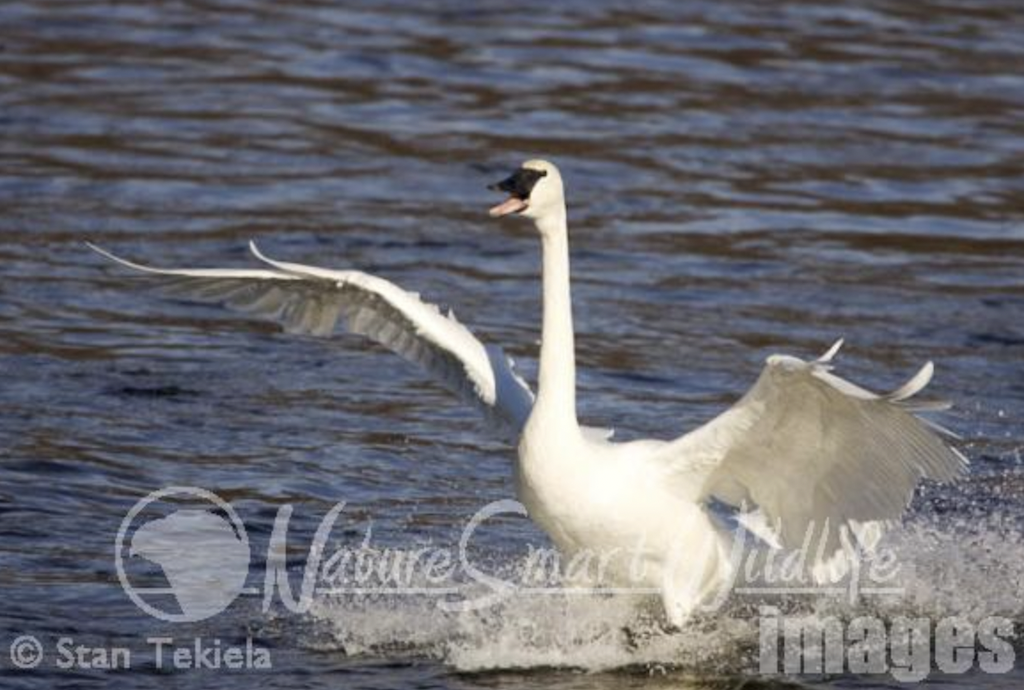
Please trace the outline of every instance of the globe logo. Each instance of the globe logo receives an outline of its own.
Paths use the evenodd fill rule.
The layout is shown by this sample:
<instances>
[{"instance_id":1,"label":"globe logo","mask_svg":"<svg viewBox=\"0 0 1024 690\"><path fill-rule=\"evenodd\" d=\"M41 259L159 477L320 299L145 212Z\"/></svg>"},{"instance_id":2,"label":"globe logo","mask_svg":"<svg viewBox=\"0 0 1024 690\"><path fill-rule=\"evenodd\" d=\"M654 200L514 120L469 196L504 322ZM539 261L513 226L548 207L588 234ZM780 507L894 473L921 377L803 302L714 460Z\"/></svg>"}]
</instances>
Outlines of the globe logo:
<instances>
[{"instance_id":1,"label":"globe logo","mask_svg":"<svg viewBox=\"0 0 1024 690\"><path fill-rule=\"evenodd\" d=\"M131 600L141 609L155 618L172 623L201 621L224 611L243 591L249 570L250 548L244 525L231 505L212 492L192 487L169 487L149 494L134 505L122 522L117 535L115 556L116 568L121 585ZM135 585L129 577L130 570L136 581L164 579L168 586Z\"/></svg>"}]
</instances>

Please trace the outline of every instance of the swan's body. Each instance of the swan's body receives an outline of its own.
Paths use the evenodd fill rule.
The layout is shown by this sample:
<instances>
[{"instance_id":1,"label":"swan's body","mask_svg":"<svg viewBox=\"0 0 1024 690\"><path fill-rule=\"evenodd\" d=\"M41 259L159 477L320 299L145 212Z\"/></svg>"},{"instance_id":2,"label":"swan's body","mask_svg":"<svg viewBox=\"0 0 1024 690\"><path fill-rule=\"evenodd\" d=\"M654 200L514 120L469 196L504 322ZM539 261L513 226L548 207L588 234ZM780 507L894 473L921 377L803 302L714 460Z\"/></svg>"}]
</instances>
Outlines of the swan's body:
<instances>
[{"instance_id":1,"label":"swan's body","mask_svg":"<svg viewBox=\"0 0 1024 690\"><path fill-rule=\"evenodd\" d=\"M778 355L771 357L757 383L738 403L716 419L673 441L646 440L615 444L603 431L579 426L576 413L574 344L570 294L568 236L562 179L556 167L544 161L530 161L496 188L510 193L510 199L491 210L492 217L517 213L533 219L543 243L543 321L537 398L498 347L486 347L456 320L385 280L355 271L336 271L270 260L251 247L269 269L153 269L98 252L134 269L165 276L179 293L278 318L289 332L329 335L341 318L351 331L368 336L433 373L445 386L482 410L486 418L518 441L516 492L532 517L568 557L588 552L603 563L604 584L660 590L669 620L678 624L733 576L737 564L729 556L733 535L709 509L710 502L758 512L770 529L767 538L785 548L800 547L811 532L819 546L811 566L819 581L842 574L850 547L872 547L880 528L901 517L920 479L953 480L965 470L967 460L913 413L938 406L910 401L931 379L931 363L901 388L886 396L875 395L829 373L839 342L822 358L809 362Z\"/></svg>"}]
</instances>

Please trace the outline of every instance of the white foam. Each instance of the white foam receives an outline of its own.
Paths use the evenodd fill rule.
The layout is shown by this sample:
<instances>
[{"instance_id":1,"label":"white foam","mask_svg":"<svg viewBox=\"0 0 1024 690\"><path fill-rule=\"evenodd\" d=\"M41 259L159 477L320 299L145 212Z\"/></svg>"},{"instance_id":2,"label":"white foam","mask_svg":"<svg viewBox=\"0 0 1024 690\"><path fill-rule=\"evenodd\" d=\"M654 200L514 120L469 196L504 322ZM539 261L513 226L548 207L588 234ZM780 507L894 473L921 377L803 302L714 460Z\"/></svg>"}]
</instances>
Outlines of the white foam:
<instances>
[{"instance_id":1,"label":"white foam","mask_svg":"<svg viewBox=\"0 0 1024 690\"><path fill-rule=\"evenodd\" d=\"M722 671L741 673L755 668L758 637L758 604L767 601L761 596L736 593L722 610L699 617L681 631L667 632L658 612L658 601L625 595L578 596L558 594L516 595L478 611L445 611L438 607L438 597L420 595L338 596L318 597L311 612L316 620L327 625L337 647L354 656L405 656L436 659L464 671L555 667L600 671L625 667L667 668L695 672ZM1024 620L1024 534L1019 523L1000 511L965 511L982 517L967 517L959 509L956 514L919 516L887 536L883 544L892 549L901 566L893 585L903 590L901 595L865 596L852 603L847 597L822 594L786 595L785 609L850 618L868 613L888 618L899 615L962 616L973 620L995 615ZM507 572L514 572L521 564L505 563Z\"/></svg>"}]
</instances>

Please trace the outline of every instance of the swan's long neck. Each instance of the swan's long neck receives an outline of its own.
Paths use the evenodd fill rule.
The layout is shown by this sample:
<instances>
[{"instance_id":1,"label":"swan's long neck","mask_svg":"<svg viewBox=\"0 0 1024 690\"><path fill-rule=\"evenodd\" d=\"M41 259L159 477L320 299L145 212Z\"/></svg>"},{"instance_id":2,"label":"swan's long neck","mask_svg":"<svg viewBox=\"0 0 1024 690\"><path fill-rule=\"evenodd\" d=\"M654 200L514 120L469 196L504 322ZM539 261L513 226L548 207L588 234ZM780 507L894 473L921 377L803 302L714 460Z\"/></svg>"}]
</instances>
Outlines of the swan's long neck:
<instances>
[{"instance_id":1,"label":"swan's long neck","mask_svg":"<svg viewBox=\"0 0 1024 690\"><path fill-rule=\"evenodd\" d=\"M548 419L562 425L577 426L576 409L574 338L571 304L568 235L564 205L558 212L537 219L536 223L542 239L543 273L543 316L537 403L537 411Z\"/></svg>"}]
</instances>

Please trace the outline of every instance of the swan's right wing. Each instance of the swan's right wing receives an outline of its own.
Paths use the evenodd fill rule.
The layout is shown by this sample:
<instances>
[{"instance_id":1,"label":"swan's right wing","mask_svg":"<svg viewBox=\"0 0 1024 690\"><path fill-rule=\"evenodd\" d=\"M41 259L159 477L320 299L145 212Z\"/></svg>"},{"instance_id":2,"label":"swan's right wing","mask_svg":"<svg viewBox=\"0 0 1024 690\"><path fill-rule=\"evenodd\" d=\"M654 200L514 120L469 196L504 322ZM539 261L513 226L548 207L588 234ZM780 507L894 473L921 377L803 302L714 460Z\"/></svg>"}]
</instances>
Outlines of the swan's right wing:
<instances>
[{"instance_id":1,"label":"swan's right wing","mask_svg":"<svg viewBox=\"0 0 1024 690\"><path fill-rule=\"evenodd\" d=\"M433 375L444 387L481 410L488 421L514 439L522 429L533 405L533 394L500 348L483 344L450 313L444 315L439 308L385 280L359 271L326 269L268 259L251 243L251 251L269 267L264 269L159 269L127 261L89 243L90 248L116 263L141 272L163 276L169 293L201 301L221 303L237 310L275 319L287 332L323 336L332 334L340 320L348 331L368 337Z\"/></svg>"},{"instance_id":2,"label":"swan's right wing","mask_svg":"<svg viewBox=\"0 0 1024 690\"><path fill-rule=\"evenodd\" d=\"M755 386L729 410L696 430L665 445L656 458L666 473L666 480L693 500L717 500L738 508L759 508L783 548L800 548L810 541L814 575L823 581L843 576L848 552L857 545L870 550L885 526L901 517L921 479L952 481L964 472L969 461L942 439L951 433L918 417L916 413L949 407L913 397L930 381L933 369L930 363L901 388L886 395L874 394L831 373L831 360L841 341L820 359L811 362L780 355L771 356Z\"/></svg>"}]
</instances>

